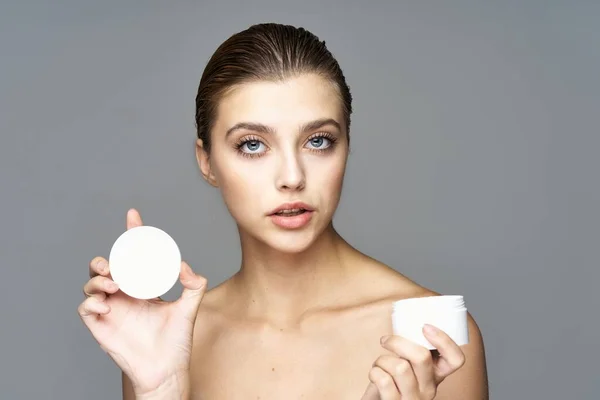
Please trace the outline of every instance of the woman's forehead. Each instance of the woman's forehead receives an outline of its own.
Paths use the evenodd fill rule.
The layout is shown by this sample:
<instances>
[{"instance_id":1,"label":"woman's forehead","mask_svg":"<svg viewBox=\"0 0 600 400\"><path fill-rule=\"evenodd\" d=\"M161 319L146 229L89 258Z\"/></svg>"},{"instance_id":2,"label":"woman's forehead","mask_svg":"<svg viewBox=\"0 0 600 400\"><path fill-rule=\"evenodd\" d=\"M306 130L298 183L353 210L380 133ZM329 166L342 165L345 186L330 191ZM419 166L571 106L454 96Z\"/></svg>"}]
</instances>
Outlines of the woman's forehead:
<instances>
[{"instance_id":1,"label":"woman's forehead","mask_svg":"<svg viewBox=\"0 0 600 400\"><path fill-rule=\"evenodd\" d=\"M219 105L216 129L225 128L241 122L252 122L265 124L275 127L302 124L315 119L332 118L342 123L342 102L337 88L329 81L317 75L309 74L288 79L282 82L261 81L246 83L238 86L222 98Z\"/></svg>"}]
</instances>

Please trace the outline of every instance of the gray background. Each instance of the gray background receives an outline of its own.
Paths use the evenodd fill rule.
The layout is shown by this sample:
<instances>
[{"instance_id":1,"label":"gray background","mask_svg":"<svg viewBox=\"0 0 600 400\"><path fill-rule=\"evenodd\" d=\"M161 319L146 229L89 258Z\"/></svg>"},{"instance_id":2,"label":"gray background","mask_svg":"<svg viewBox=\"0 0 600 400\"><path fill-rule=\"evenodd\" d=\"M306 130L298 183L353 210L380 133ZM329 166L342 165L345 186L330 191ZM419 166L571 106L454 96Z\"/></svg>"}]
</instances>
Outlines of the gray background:
<instances>
[{"instance_id":1,"label":"gray background","mask_svg":"<svg viewBox=\"0 0 600 400\"><path fill-rule=\"evenodd\" d=\"M598 329L597 297L599 248L598 123L600 111L600 1L428 1L412 2L316 1L100 1L3 1L0 10L0 178L1 182L0 399L104 399L120 397L119 371L92 339L76 314L91 257L108 254L113 241L123 232L126 209L137 206L147 224L162 227L176 239L186 260L214 286L236 271L240 259L236 231L218 193L202 181L194 159L193 97L206 61L222 40L254 23L274 21L304 26L324 39L343 67L355 98L351 155L343 199L336 217L337 228L354 245L419 282L443 293L463 293L485 337L492 399L597 399ZM174 299L181 287L177 286L168 296Z\"/></svg>"}]
</instances>

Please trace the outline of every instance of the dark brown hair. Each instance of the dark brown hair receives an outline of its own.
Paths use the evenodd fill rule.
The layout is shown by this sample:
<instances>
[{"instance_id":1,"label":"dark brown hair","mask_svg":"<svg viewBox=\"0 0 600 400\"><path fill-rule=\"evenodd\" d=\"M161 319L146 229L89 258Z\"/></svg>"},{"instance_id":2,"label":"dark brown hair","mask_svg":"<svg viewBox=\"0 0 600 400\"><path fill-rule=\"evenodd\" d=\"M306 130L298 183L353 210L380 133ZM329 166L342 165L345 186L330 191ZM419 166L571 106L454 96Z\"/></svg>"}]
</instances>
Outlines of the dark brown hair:
<instances>
[{"instance_id":1,"label":"dark brown hair","mask_svg":"<svg viewBox=\"0 0 600 400\"><path fill-rule=\"evenodd\" d=\"M216 119L217 106L222 96L235 86L243 83L261 81L280 81L305 73L315 73L331 81L339 91L348 135L352 110L352 96L339 64L326 47L325 42L304 28L274 23L255 24L245 30L233 35L219 46L208 62L202 75L196 99L196 112L195 116L198 138L202 139L205 151L210 152L210 133Z\"/></svg>"}]
</instances>

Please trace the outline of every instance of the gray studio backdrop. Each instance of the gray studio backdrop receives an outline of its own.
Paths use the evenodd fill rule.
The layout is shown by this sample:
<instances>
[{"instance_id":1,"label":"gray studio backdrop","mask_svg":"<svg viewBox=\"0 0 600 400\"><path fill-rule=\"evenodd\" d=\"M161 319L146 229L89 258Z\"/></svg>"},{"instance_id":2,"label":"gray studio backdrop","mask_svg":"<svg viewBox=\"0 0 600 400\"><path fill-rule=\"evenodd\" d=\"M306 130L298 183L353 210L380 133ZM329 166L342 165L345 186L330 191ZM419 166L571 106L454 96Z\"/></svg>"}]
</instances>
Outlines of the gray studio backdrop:
<instances>
[{"instance_id":1,"label":"gray studio backdrop","mask_svg":"<svg viewBox=\"0 0 600 400\"><path fill-rule=\"evenodd\" d=\"M599 188L600 10L598 1L407 1L403 2L325 1L115 1L11 1L0 5L0 176L1 182L0 399L111 399L120 397L119 372L91 338L76 314L91 257L107 256L113 242L123 231L126 210L137 206L147 223L165 229L176 239L186 260L214 286L236 271L240 259L235 228L217 192L202 181L194 159L194 97L200 75L210 55L224 39L254 23L272 21L304 26L323 38L341 63L355 97L351 155L343 200L336 218L337 227L352 244L421 283L443 293L465 295L468 307L479 323L486 341L491 390L493 399L594 399L598 391L598 307ZM173 299L182 288L178 285L167 297Z\"/></svg>"}]
</instances>

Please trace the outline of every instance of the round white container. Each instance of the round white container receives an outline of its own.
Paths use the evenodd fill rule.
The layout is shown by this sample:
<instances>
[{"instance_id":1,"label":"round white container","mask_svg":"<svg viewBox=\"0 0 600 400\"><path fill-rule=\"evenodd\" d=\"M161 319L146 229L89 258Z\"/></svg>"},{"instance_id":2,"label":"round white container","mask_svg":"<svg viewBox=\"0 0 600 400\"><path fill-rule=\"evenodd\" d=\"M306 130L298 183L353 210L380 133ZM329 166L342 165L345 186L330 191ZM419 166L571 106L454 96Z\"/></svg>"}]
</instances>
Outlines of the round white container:
<instances>
[{"instance_id":1,"label":"round white container","mask_svg":"<svg viewBox=\"0 0 600 400\"><path fill-rule=\"evenodd\" d=\"M425 324L430 324L440 329L450 336L458 345L468 344L469 340L467 320L467 310L463 296L455 295L446 295L417 298L411 298L398 301L393 303L392 322L394 335L399 335L431 350L436 348L425 337L422 330Z\"/></svg>"}]
</instances>

